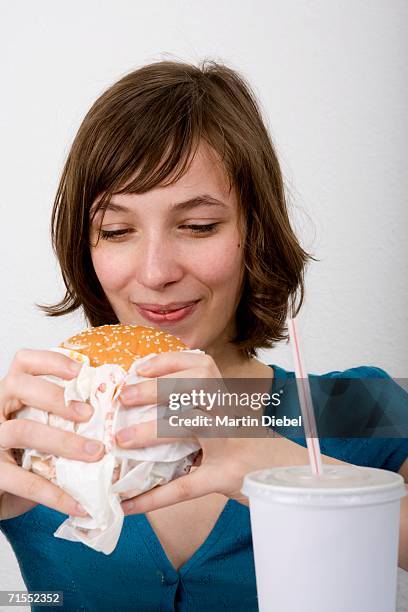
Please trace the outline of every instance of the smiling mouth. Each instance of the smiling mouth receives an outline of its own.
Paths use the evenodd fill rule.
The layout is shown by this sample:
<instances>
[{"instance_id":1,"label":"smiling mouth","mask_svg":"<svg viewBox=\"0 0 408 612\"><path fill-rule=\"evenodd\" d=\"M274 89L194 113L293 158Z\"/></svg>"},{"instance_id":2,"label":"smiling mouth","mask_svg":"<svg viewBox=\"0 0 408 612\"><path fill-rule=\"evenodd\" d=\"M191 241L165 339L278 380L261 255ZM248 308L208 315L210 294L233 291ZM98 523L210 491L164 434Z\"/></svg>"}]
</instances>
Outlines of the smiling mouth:
<instances>
[{"instance_id":1,"label":"smiling mouth","mask_svg":"<svg viewBox=\"0 0 408 612\"><path fill-rule=\"evenodd\" d=\"M200 300L197 301L180 308L172 310L164 311L155 311L136 305L139 312L145 319L151 322L161 323L165 322L166 323L177 322L183 319L191 314L196 308Z\"/></svg>"}]
</instances>

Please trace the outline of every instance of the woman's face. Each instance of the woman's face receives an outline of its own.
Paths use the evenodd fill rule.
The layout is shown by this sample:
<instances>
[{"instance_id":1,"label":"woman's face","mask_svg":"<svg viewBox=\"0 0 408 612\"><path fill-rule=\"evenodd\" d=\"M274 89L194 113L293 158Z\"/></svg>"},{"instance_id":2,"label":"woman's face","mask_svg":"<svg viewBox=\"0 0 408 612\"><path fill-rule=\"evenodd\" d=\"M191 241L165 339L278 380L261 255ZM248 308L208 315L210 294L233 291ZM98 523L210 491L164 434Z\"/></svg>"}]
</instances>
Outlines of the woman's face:
<instances>
[{"instance_id":1,"label":"woman's face","mask_svg":"<svg viewBox=\"0 0 408 612\"><path fill-rule=\"evenodd\" d=\"M97 246L91 246L91 255L95 271L107 298L121 323L153 326L178 336L191 348L200 348L213 355L224 349L226 340L234 331L235 312L239 301L241 283L244 271L241 240L238 227L238 200L234 189L229 190L229 182L222 164L212 149L202 143L187 172L174 184L155 188L143 194L127 194L115 195L110 202L117 207L108 207L103 220L101 237ZM194 306L169 315L154 315L139 304L162 307L179 302L197 302ZM95 245L101 216L98 212L91 230L91 244Z\"/></svg>"}]
</instances>

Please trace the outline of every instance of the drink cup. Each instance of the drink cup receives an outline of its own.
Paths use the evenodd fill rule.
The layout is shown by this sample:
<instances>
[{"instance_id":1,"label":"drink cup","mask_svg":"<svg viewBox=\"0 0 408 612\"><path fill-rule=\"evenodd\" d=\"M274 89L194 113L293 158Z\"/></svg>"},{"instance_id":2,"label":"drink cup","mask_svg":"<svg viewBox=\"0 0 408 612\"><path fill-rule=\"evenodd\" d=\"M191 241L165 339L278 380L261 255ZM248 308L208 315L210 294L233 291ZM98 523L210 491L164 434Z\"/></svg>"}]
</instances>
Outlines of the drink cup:
<instances>
[{"instance_id":1,"label":"drink cup","mask_svg":"<svg viewBox=\"0 0 408 612\"><path fill-rule=\"evenodd\" d=\"M400 500L406 494L403 479L399 474L380 469L345 465L333 466L324 465L323 474L313 475L309 466L278 467L250 473L245 477L242 490L249 500L259 607L260 612L396 612L396 598Z\"/></svg>"}]
</instances>

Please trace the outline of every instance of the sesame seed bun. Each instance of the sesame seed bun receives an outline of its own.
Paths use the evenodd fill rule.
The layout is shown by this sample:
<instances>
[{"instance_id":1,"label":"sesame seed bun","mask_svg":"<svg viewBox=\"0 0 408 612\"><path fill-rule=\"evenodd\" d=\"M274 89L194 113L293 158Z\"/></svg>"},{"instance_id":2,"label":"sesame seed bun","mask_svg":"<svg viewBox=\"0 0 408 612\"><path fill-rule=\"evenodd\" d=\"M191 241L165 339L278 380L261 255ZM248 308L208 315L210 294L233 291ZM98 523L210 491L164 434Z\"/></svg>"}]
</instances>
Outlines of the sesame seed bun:
<instances>
[{"instance_id":1,"label":"sesame seed bun","mask_svg":"<svg viewBox=\"0 0 408 612\"><path fill-rule=\"evenodd\" d=\"M91 328L69 338L63 342L59 346L63 348L78 352L89 357L90 365L95 367L105 364L118 364L127 371L135 360L153 353L158 353L170 351L181 351L189 348L179 339L168 333L153 328L133 325L115 324L117 325L107 325Z\"/></svg>"}]
</instances>

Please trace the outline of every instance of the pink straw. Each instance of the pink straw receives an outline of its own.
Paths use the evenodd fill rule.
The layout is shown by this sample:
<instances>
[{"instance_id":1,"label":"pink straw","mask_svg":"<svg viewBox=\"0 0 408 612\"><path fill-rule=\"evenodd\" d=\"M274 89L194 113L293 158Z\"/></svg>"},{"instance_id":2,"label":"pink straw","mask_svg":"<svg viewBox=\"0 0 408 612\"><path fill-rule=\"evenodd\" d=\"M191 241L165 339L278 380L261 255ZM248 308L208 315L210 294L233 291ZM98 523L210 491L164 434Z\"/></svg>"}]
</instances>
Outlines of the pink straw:
<instances>
[{"instance_id":1,"label":"pink straw","mask_svg":"<svg viewBox=\"0 0 408 612\"><path fill-rule=\"evenodd\" d=\"M288 326L290 341L292 345L293 356L295 365L296 380L300 404L311 468L313 474L320 475L324 472L321 459L321 454L314 413L309 381L307 371L302 353L300 336L297 328L296 319L288 318Z\"/></svg>"}]
</instances>

